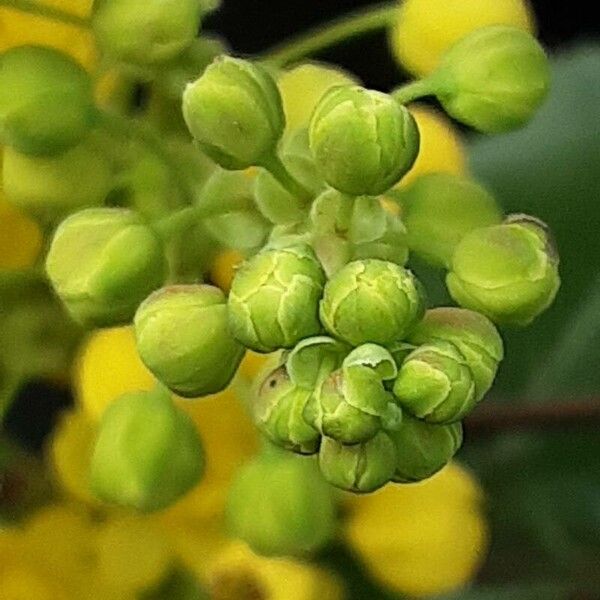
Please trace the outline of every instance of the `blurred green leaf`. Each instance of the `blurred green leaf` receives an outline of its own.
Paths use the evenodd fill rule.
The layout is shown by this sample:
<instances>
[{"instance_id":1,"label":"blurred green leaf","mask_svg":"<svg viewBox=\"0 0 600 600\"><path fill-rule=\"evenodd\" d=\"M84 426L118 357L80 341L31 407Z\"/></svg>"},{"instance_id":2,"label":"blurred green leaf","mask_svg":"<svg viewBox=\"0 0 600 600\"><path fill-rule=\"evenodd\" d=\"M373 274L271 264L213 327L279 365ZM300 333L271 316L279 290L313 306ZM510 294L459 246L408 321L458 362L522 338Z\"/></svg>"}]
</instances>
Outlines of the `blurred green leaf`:
<instances>
[{"instance_id":1,"label":"blurred green leaf","mask_svg":"<svg viewBox=\"0 0 600 600\"><path fill-rule=\"evenodd\" d=\"M476 139L471 147L470 162L476 176L489 186L508 212L526 212L538 216L549 224L555 235L561 259L562 287L552 308L530 327L520 331L506 331L507 358L500 371L495 391L505 396L522 394L528 381L546 361L550 349L555 364L574 355L586 355L587 364L598 364L600 360L600 344L590 343L590 335L582 336L580 346L570 332L574 318L584 311L600 274L600 212L598 203L600 196L600 110L600 45L588 43L553 58L553 85L549 99L531 123L522 130L502 136ZM600 369L589 369L584 379L574 379L566 368L553 377L552 387L536 388L536 392L555 396L559 393L579 394L600 389ZM600 321L597 315L587 323L589 327L599 327Z\"/></svg>"}]
</instances>

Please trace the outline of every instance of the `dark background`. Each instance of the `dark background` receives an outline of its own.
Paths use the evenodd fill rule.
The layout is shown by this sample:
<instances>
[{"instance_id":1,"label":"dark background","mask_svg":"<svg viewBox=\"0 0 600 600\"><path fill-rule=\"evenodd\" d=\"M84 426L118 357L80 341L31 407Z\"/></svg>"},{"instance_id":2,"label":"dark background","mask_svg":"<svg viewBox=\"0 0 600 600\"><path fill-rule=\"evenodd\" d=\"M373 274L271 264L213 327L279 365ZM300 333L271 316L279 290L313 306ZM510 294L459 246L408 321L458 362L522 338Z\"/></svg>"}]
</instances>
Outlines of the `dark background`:
<instances>
[{"instance_id":1,"label":"dark background","mask_svg":"<svg viewBox=\"0 0 600 600\"><path fill-rule=\"evenodd\" d=\"M223 5L218 12L207 20L205 27L221 34L229 41L234 52L243 54L259 52L293 35L350 11L377 3L363 0L224 0ZM379 89L389 89L402 77L387 48L385 33L368 35L368 44L364 38L346 43L326 52L319 54L318 58L336 63L352 71L368 86ZM539 28L539 36L545 45L552 49L576 39L599 36L600 32L599 19L593 15L592 3L580 0L556 3L546 0L537 0L531 3L536 14Z\"/></svg>"}]
</instances>

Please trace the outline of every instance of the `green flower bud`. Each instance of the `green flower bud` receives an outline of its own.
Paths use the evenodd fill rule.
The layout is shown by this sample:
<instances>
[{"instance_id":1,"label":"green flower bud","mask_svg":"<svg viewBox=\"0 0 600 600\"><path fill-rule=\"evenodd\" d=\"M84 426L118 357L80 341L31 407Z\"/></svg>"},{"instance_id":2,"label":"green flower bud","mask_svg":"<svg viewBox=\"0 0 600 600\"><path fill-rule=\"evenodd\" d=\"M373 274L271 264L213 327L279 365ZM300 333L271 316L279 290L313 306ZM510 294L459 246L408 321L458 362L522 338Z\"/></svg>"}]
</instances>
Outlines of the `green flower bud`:
<instances>
[{"instance_id":1,"label":"green flower bud","mask_svg":"<svg viewBox=\"0 0 600 600\"><path fill-rule=\"evenodd\" d=\"M202 474L204 462L202 446L193 422L185 413L177 409L165 391L129 393L110 404L103 416L91 463L90 481L93 492L102 500L143 511L161 510L171 504L196 485Z\"/></svg>"},{"instance_id":2,"label":"green flower bud","mask_svg":"<svg viewBox=\"0 0 600 600\"><path fill-rule=\"evenodd\" d=\"M273 79L263 67L245 60L224 56L217 58L197 81L188 85L183 96L183 113L187 126L203 151L222 167L231 170L239 170L263 163L273 155L285 126L285 121L280 94Z\"/></svg>"},{"instance_id":3,"label":"green flower bud","mask_svg":"<svg viewBox=\"0 0 600 600\"><path fill-rule=\"evenodd\" d=\"M254 200L253 192L254 178L243 172L233 172L217 169L203 187L198 197L198 203L205 213L215 214L203 220L203 224L213 238L226 247L244 251L252 251L262 247L269 233L270 225L257 209Z\"/></svg>"},{"instance_id":4,"label":"green flower bud","mask_svg":"<svg viewBox=\"0 0 600 600\"><path fill-rule=\"evenodd\" d=\"M235 374L245 351L229 332L226 298L219 288L206 285L178 285L163 288L151 294L139 307L135 316L135 330L138 351L145 365L159 380L180 396L197 397L216 393L226 388Z\"/></svg>"},{"instance_id":5,"label":"green flower bud","mask_svg":"<svg viewBox=\"0 0 600 600\"><path fill-rule=\"evenodd\" d=\"M167 61L175 57L193 42L198 33L202 11L201 3L196 0L101 0L95 2L92 23L95 38L103 54L115 61L145 66Z\"/></svg>"},{"instance_id":6,"label":"green flower bud","mask_svg":"<svg viewBox=\"0 0 600 600\"><path fill-rule=\"evenodd\" d=\"M26 155L8 146L4 150L2 166L4 192L11 203L47 222L55 221L78 209L102 204L110 190L112 182L112 173L111 166L107 158L94 140L88 138L82 143L56 156L46 157Z\"/></svg>"},{"instance_id":7,"label":"green flower bud","mask_svg":"<svg viewBox=\"0 0 600 600\"><path fill-rule=\"evenodd\" d=\"M441 341L450 342L459 350L470 370L475 384L477 401L481 400L493 383L499 364L503 358L504 354L502 339L491 321L479 313L470 310L452 307L439 307L427 311L423 319L414 329L409 337L409 341L417 345L433 343Z\"/></svg>"},{"instance_id":8,"label":"green flower bud","mask_svg":"<svg viewBox=\"0 0 600 600\"><path fill-rule=\"evenodd\" d=\"M371 439L382 429L398 429L402 418L402 413L394 398L384 387L384 382L394 379L398 372L393 358L387 350L374 344L365 344L353 350L343 361L342 368L332 372L315 390L304 411L305 420L326 436L344 444L357 444Z\"/></svg>"},{"instance_id":9,"label":"green flower bud","mask_svg":"<svg viewBox=\"0 0 600 600\"><path fill-rule=\"evenodd\" d=\"M379 432L376 436L364 443L351 445L344 445L330 438L323 438L319 453L319 464L322 474L329 483L341 489L358 493L366 493L375 491L391 480L394 475L398 458L395 443L387 433Z\"/></svg>"},{"instance_id":10,"label":"green flower bud","mask_svg":"<svg viewBox=\"0 0 600 600\"><path fill-rule=\"evenodd\" d=\"M396 445L397 453L396 470L391 480L398 483L410 483L429 478L445 466L461 447L463 436L460 422L446 425L437 425L424 422L406 415L400 429L390 434Z\"/></svg>"},{"instance_id":11,"label":"green flower bud","mask_svg":"<svg viewBox=\"0 0 600 600\"><path fill-rule=\"evenodd\" d=\"M402 218L408 231L407 240L410 249L433 266L446 268L450 265L454 249L464 236L474 229L500 223L503 219L500 210L495 200L487 190L473 181L464 177L445 173L430 173L419 177L407 188L399 192L402 209Z\"/></svg>"},{"instance_id":12,"label":"green flower bud","mask_svg":"<svg viewBox=\"0 0 600 600\"><path fill-rule=\"evenodd\" d=\"M350 261L369 258L375 258L404 265L408 257L408 248L406 242L406 230L400 218L384 209L379 199L365 196L352 198L331 189L324 192L313 202L310 215L310 227L313 234L313 246L326 272L330 277Z\"/></svg>"},{"instance_id":13,"label":"green flower bud","mask_svg":"<svg viewBox=\"0 0 600 600\"><path fill-rule=\"evenodd\" d=\"M285 190L269 171L263 169L257 176L255 186L255 197L258 208L265 217L275 224L287 224L300 222L306 218L306 203ZM282 154L282 161L293 177L314 196L318 195L324 187L324 183L317 172L315 164L308 145L308 134L305 128L297 131L285 142Z\"/></svg>"},{"instance_id":14,"label":"green flower bud","mask_svg":"<svg viewBox=\"0 0 600 600\"><path fill-rule=\"evenodd\" d=\"M404 338L410 330L421 318L424 310L424 302L420 285L412 273L395 263L374 259L366 259L349 263L330 279L325 286L323 298L320 305L320 315L322 323L330 334L354 346L369 342L384 345L391 344Z\"/></svg>"},{"instance_id":15,"label":"green flower bud","mask_svg":"<svg viewBox=\"0 0 600 600\"><path fill-rule=\"evenodd\" d=\"M459 243L453 256L451 268L446 280L450 293L455 301L462 306L482 313L497 323L520 325L527 325L551 304L559 288L558 259L546 229L537 222L526 217L521 221L509 221L500 225L474 230Z\"/></svg>"},{"instance_id":16,"label":"green flower bud","mask_svg":"<svg viewBox=\"0 0 600 600\"><path fill-rule=\"evenodd\" d=\"M301 454L312 454L318 450L320 434L304 417L306 406L315 388L339 365L350 348L328 337L314 337L303 340L289 353L281 351L272 355L256 378L253 387L251 410L254 420L261 431L275 444Z\"/></svg>"},{"instance_id":17,"label":"green flower bud","mask_svg":"<svg viewBox=\"0 0 600 600\"><path fill-rule=\"evenodd\" d=\"M94 115L92 86L89 76L81 66L69 57L49 47L22 46L13 48L0 55L0 144L11 146L23 153L33 155L51 155L59 153L75 145L84 138L92 124Z\"/></svg>"},{"instance_id":18,"label":"green flower bud","mask_svg":"<svg viewBox=\"0 0 600 600\"><path fill-rule=\"evenodd\" d=\"M53 287L73 317L84 325L107 326L125 323L131 320L139 304L155 289L161 286L166 276L166 263L162 243L156 234L133 212L125 209L93 208L73 214L61 223L54 235L46 261L46 270Z\"/></svg>"},{"instance_id":19,"label":"green flower bud","mask_svg":"<svg viewBox=\"0 0 600 600\"><path fill-rule=\"evenodd\" d=\"M231 486L226 507L226 520L231 533L245 541L257 553L270 556L303 555L316 551L332 539L336 524L336 509L333 491L320 474L316 462L309 458L295 456L287 453L271 451L267 454L259 456L242 467Z\"/></svg>"},{"instance_id":20,"label":"green flower bud","mask_svg":"<svg viewBox=\"0 0 600 600\"><path fill-rule=\"evenodd\" d=\"M297 245L281 249L268 249L256 255L242 265L232 283L228 304L230 328L236 338L247 347L260 352L269 352L281 348L290 348L303 338L317 334L321 329L318 317L318 303L322 293L325 277L320 265L309 245Z\"/></svg>"},{"instance_id":21,"label":"green flower bud","mask_svg":"<svg viewBox=\"0 0 600 600\"><path fill-rule=\"evenodd\" d=\"M304 409L313 391L298 386L292 381L285 364L282 360L281 353L276 357L266 365L267 370L263 370L256 380L256 389L252 396L253 400L251 405L252 417L260 431L276 445L299 454L314 454L318 450L320 438L319 432L304 420Z\"/></svg>"},{"instance_id":22,"label":"green flower bud","mask_svg":"<svg viewBox=\"0 0 600 600\"><path fill-rule=\"evenodd\" d=\"M393 391L401 406L413 415L430 423L452 423L461 419L473 408L477 401L476 389L472 374L462 354L452 343L441 341L422 345L409 354L401 366L393 387Z\"/></svg>"},{"instance_id":23,"label":"green flower bud","mask_svg":"<svg viewBox=\"0 0 600 600\"><path fill-rule=\"evenodd\" d=\"M327 183L338 190L353 195L377 195L394 186L413 165L419 150L419 133L415 122L409 111L388 95L356 86L347 85L333 88L325 94L315 109L309 127L310 146L317 165Z\"/></svg>"},{"instance_id":24,"label":"green flower bud","mask_svg":"<svg viewBox=\"0 0 600 600\"><path fill-rule=\"evenodd\" d=\"M443 56L437 69L429 78L433 90L444 108L452 117L485 133L499 133L523 126L533 115L547 95L550 75L547 58L543 49L531 34L511 26L495 25L477 29L454 44Z\"/></svg>"}]
</instances>

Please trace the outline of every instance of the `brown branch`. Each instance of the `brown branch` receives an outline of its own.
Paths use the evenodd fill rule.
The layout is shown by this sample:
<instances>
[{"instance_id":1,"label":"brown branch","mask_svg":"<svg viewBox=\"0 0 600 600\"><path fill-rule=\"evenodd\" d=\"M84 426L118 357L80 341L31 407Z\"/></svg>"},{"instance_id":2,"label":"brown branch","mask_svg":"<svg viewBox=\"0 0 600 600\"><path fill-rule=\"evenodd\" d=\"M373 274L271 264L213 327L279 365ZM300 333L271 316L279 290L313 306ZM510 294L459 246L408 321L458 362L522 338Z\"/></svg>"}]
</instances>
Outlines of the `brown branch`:
<instances>
[{"instance_id":1,"label":"brown branch","mask_svg":"<svg viewBox=\"0 0 600 600\"><path fill-rule=\"evenodd\" d=\"M464 420L465 428L471 435L487 435L501 432L523 430L534 431L538 430L592 427L600 429L600 398L579 399L571 402L561 401L552 401L541 404L527 404L516 402L508 404L490 402L482 404L470 415Z\"/></svg>"}]
</instances>

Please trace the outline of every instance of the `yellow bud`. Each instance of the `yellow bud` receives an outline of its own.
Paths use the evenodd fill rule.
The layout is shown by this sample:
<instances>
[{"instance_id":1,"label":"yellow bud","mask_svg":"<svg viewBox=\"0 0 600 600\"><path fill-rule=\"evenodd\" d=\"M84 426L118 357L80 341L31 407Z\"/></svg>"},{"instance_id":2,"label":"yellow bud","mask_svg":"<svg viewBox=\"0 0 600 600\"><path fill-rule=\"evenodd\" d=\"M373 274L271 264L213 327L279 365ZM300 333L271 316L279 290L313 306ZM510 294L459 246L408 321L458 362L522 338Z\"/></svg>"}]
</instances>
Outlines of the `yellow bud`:
<instances>
[{"instance_id":1,"label":"yellow bud","mask_svg":"<svg viewBox=\"0 0 600 600\"><path fill-rule=\"evenodd\" d=\"M390 34L390 41L393 53L398 63L415 75L424 76L432 72L438 64L441 55L455 42L473 30L489 25L509 25L531 32L535 30L534 18L526 0L405 0L399 9L396 23Z\"/></svg>"},{"instance_id":2,"label":"yellow bud","mask_svg":"<svg viewBox=\"0 0 600 600\"><path fill-rule=\"evenodd\" d=\"M236 269L244 260L244 256L237 250L230 249L223 251L217 255L210 269L210 279L214 284L225 292L229 292Z\"/></svg>"},{"instance_id":3,"label":"yellow bud","mask_svg":"<svg viewBox=\"0 0 600 600\"><path fill-rule=\"evenodd\" d=\"M75 364L75 383L77 399L83 410L94 420L98 420L108 405L124 393L138 391L147 391L155 388L156 380L143 364L137 352L133 328L128 326L94 331L82 346Z\"/></svg>"},{"instance_id":4,"label":"yellow bud","mask_svg":"<svg viewBox=\"0 0 600 600\"><path fill-rule=\"evenodd\" d=\"M23 269L32 266L35 262L41 249L43 238L40 228L35 222L15 207L5 201L0 190L0 270Z\"/></svg>"},{"instance_id":5,"label":"yellow bud","mask_svg":"<svg viewBox=\"0 0 600 600\"><path fill-rule=\"evenodd\" d=\"M333 86L352 84L356 83L356 79L340 69L335 67L316 63L304 63L281 74L277 81L281 93L288 132L308 126L313 110L323 95Z\"/></svg>"},{"instance_id":6,"label":"yellow bud","mask_svg":"<svg viewBox=\"0 0 600 600\"><path fill-rule=\"evenodd\" d=\"M416 121L420 135L420 148L415 163L409 172L404 176L396 187L405 186L426 173L441 172L459 175L466 174L468 170L465 150L459 133L448 118L438 111L423 105L411 105L410 111Z\"/></svg>"},{"instance_id":7,"label":"yellow bud","mask_svg":"<svg viewBox=\"0 0 600 600\"><path fill-rule=\"evenodd\" d=\"M351 513L346 525L346 537L351 546L362 559L370 572L379 582L397 592L417 597L443 594L461 586L471 580L485 556L488 538L487 527L482 511L482 494L472 475L452 462L435 476L421 483L408 485L389 485L375 494L354 499L350 506Z\"/></svg>"},{"instance_id":8,"label":"yellow bud","mask_svg":"<svg viewBox=\"0 0 600 600\"><path fill-rule=\"evenodd\" d=\"M65 491L79 501L93 504L97 502L90 491L88 478L96 431L95 425L83 410L70 411L63 415L54 431L49 450L50 458L56 479Z\"/></svg>"}]
</instances>

